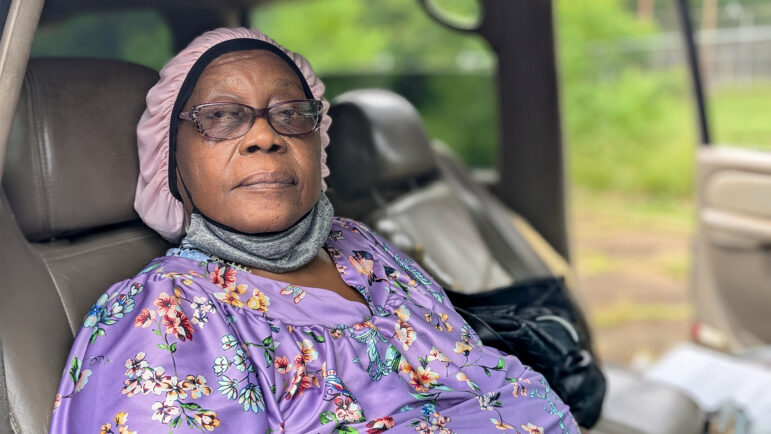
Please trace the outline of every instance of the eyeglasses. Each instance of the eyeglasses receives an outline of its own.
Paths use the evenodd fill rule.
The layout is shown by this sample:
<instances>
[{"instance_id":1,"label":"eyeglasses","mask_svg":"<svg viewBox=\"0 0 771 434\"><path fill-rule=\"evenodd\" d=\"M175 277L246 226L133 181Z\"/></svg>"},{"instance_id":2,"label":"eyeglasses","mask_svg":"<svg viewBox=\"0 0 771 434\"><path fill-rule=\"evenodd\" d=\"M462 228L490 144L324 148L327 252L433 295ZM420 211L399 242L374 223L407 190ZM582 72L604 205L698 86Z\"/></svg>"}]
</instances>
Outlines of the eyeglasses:
<instances>
[{"instance_id":1,"label":"eyeglasses","mask_svg":"<svg viewBox=\"0 0 771 434\"><path fill-rule=\"evenodd\" d=\"M190 112L180 112L179 119L192 120L198 132L208 139L220 140L240 138L250 130L257 117L262 117L266 118L270 126L278 133L289 136L295 136L307 134L316 130L321 122L323 108L321 101L309 99L300 100L283 101L264 108L255 108L247 105L236 103L214 102L193 106Z\"/></svg>"}]
</instances>

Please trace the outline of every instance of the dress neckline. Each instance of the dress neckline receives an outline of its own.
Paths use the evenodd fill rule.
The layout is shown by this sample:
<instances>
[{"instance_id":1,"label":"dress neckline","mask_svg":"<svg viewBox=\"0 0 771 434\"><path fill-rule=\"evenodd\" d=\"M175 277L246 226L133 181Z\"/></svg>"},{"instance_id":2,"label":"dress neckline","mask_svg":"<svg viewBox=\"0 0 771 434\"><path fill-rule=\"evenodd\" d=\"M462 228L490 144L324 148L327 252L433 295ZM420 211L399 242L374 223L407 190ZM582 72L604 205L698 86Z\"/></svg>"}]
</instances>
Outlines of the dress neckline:
<instances>
[{"instance_id":1,"label":"dress neckline","mask_svg":"<svg viewBox=\"0 0 771 434\"><path fill-rule=\"evenodd\" d=\"M247 270L237 268L225 262L189 245L183 245L168 250L167 256L207 263L207 272L212 273L211 266L226 267L235 273L235 285L246 284L249 292L257 289L269 296L271 305L266 307L265 316L295 325L318 325L334 328L343 325L351 325L371 321L374 313L383 313L383 308L375 303L367 281L347 262L350 246L343 245L329 236L323 247L334 263L339 274L344 283L361 294L367 304L347 299L341 295L328 289L310 286L301 286L251 273ZM214 284L209 276L202 276L214 289L216 295L226 290ZM373 254L373 267L380 267L380 260ZM252 310L245 306L240 308L246 311ZM304 292L300 300L295 300ZM347 236L353 235L348 231Z\"/></svg>"}]
</instances>

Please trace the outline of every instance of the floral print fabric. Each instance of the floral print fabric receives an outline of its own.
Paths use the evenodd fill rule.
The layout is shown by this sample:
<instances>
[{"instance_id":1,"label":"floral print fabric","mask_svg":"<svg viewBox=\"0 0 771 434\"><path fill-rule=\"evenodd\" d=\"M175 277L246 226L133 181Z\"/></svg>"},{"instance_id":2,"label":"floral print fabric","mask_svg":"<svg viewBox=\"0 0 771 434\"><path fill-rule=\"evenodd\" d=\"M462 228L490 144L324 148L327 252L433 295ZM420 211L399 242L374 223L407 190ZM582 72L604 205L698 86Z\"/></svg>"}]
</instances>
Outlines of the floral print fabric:
<instances>
[{"instance_id":1,"label":"floral print fabric","mask_svg":"<svg viewBox=\"0 0 771 434\"><path fill-rule=\"evenodd\" d=\"M444 292L420 267L364 225L337 217L325 247L344 281L363 295L368 305L348 300L325 289L296 286L243 272L217 262L200 251L185 248L171 249L165 257L156 259L132 279L114 285L90 308L73 346L55 402L51 432L110 433L176 432L263 433L279 432L396 433L473 433L507 431L519 433L573 433L579 431L568 409L539 374L522 365L516 357L482 345L475 333L453 309Z\"/></svg>"}]
</instances>

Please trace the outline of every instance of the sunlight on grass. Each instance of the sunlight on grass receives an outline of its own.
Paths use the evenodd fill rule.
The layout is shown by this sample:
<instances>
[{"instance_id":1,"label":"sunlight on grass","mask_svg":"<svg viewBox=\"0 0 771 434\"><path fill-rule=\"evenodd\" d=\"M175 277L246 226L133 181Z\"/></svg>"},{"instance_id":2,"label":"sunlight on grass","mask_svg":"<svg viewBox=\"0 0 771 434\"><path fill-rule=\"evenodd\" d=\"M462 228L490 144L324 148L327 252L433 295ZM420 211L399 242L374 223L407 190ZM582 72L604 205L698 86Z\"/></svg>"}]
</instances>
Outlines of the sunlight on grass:
<instances>
[{"instance_id":1,"label":"sunlight on grass","mask_svg":"<svg viewBox=\"0 0 771 434\"><path fill-rule=\"evenodd\" d=\"M652 258L652 264L650 265L657 267L659 270L673 278L683 281L687 280L689 275L691 266L690 251L666 251Z\"/></svg>"},{"instance_id":2,"label":"sunlight on grass","mask_svg":"<svg viewBox=\"0 0 771 434\"><path fill-rule=\"evenodd\" d=\"M737 146L771 150L771 81L759 81L744 85L740 84L718 88L710 93L711 111L711 118L717 143Z\"/></svg>"},{"instance_id":3,"label":"sunlight on grass","mask_svg":"<svg viewBox=\"0 0 771 434\"><path fill-rule=\"evenodd\" d=\"M610 192L596 192L585 189L573 189L573 218L575 231L576 265L580 276L589 277L612 273L630 275L647 274L686 283L690 266L690 253L678 240L688 239L694 232L695 218L693 201L670 198L653 198L642 195L626 195Z\"/></svg>"},{"instance_id":4,"label":"sunlight on grass","mask_svg":"<svg viewBox=\"0 0 771 434\"><path fill-rule=\"evenodd\" d=\"M623 124L610 125L600 130L574 134L568 129L568 146L571 160L572 178L578 185L597 191L614 191L659 197L665 200L673 198L684 198L692 196L695 152L696 145L694 107L690 97L680 90L656 103L660 112L654 122L648 123L646 132L635 135L625 133ZM709 94L710 119L713 133L713 142L740 147L771 150L771 81L717 88ZM654 200L645 203L656 205Z\"/></svg>"},{"instance_id":5,"label":"sunlight on grass","mask_svg":"<svg viewBox=\"0 0 771 434\"><path fill-rule=\"evenodd\" d=\"M603 229L608 230L628 229L632 227L681 232L692 232L695 218L693 201L689 199L683 199L663 197L653 197L642 194L626 194L615 192L599 192L589 189L577 187L571 190L571 201L575 217L579 219L588 213L592 216L593 221Z\"/></svg>"},{"instance_id":6,"label":"sunlight on grass","mask_svg":"<svg viewBox=\"0 0 771 434\"><path fill-rule=\"evenodd\" d=\"M614 260L604 253L596 250L583 250L581 256L581 257L577 259L578 263L578 271L583 275L594 275L609 272L616 268Z\"/></svg>"}]
</instances>

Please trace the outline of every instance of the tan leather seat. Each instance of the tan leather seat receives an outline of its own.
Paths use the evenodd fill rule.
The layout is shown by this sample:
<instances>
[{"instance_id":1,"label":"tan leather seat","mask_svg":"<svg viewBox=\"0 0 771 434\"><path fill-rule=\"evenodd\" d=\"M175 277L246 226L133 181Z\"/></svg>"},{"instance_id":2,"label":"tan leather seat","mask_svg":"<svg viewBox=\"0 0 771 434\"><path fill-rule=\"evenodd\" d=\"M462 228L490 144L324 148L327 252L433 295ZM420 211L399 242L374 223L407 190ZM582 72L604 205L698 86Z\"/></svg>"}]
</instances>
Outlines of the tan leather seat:
<instances>
[{"instance_id":1,"label":"tan leather seat","mask_svg":"<svg viewBox=\"0 0 771 434\"><path fill-rule=\"evenodd\" d=\"M54 398L74 336L89 308L110 285L133 275L154 257L162 254L168 246L157 234L143 225L132 208L138 169L135 127L145 106L144 97L150 86L157 81L157 72L144 67L119 61L88 59L32 59L29 64L7 149L0 206L2 247L0 297L2 304L0 327L3 363L2 380L7 388L7 408L1 410L8 415L13 431L23 433L47 433Z\"/></svg>"},{"instance_id":2,"label":"tan leather seat","mask_svg":"<svg viewBox=\"0 0 771 434\"><path fill-rule=\"evenodd\" d=\"M707 416L692 399L673 387L647 379L639 374L617 366L607 366L603 369L607 382L607 390L600 419L590 432L594 434L700 434L706 432L705 428Z\"/></svg>"},{"instance_id":3,"label":"tan leather seat","mask_svg":"<svg viewBox=\"0 0 771 434\"><path fill-rule=\"evenodd\" d=\"M470 204L463 200L462 194L477 196L482 192L463 191L465 183L454 175L458 164L448 155L434 151L417 112L405 98L388 91L369 89L348 92L334 99L330 113L334 121L330 130L332 141L328 163L332 172L328 182L335 192L334 202L338 211L363 220L395 243L398 247L417 259L430 273L448 288L468 293L472 293L510 285L514 280L549 275L550 271L516 231L512 234L519 242L516 248L522 250L506 258L500 256L496 239L500 237L493 228L480 222L484 203ZM507 259L525 259L527 263L514 270L502 262Z\"/></svg>"}]
</instances>

